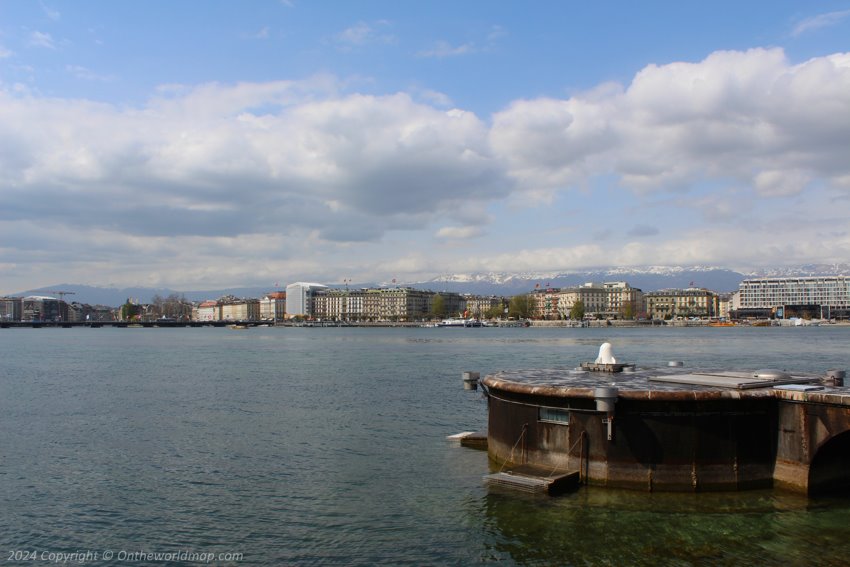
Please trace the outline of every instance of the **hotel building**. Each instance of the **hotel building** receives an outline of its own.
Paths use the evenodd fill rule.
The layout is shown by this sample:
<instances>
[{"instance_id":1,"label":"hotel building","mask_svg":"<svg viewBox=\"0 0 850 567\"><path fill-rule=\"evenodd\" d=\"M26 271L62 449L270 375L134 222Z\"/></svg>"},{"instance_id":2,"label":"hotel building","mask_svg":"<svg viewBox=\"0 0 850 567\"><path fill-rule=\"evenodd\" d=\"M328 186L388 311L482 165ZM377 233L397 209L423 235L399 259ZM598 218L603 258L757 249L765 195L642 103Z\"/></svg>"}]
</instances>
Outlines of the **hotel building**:
<instances>
[{"instance_id":1,"label":"hotel building","mask_svg":"<svg viewBox=\"0 0 850 567\"><path fill-rule=\"evenodd\" d=\"M794 316L824 318L847 317L850 313L850 277L841 275L835 276L823 276L746 279L739 284L737 317L754 316L767 316L774 315L781 318Z\"/></svg>"}]
</instances>

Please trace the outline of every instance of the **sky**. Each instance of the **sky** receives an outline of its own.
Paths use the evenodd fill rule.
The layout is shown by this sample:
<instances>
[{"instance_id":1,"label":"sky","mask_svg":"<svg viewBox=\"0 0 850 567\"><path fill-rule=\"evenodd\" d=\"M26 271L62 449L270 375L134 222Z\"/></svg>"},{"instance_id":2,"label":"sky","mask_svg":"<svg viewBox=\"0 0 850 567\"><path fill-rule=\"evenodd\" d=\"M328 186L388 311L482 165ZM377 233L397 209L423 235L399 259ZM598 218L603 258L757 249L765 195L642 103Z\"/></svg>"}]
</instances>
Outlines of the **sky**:
<instances>
[{"instance_id":1,"label":"sky","mask_svg":"<svg viewBox=\"0 0 850 567\"><path fill-rule=\"evenodd\" d=\"M224 1L0 0L0 294L62 283L199 290L241 286L275 286L302 280L326 283L416 281L458 273L507 272L554 273L613 267L708 266L749 271L772 267L850 262L850 1L651 2L483 1L446 2L280 0Z\"/></svg>"}]
</instances>

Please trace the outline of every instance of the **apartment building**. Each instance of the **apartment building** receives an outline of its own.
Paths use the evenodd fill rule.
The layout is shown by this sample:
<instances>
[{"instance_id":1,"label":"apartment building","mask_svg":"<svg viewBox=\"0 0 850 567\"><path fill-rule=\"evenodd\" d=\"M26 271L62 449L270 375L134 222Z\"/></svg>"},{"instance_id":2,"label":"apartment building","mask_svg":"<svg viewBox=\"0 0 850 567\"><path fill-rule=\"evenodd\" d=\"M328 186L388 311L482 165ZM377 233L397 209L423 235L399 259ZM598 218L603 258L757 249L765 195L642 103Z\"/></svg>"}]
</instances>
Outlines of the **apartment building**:
<instances>
[{"instance_id":1,"label":"apartment building","mask_svg":"<svg viewBox=\"0 0 850 567\"><path fill-rule=\"evenodd\" d=\"M349 321L413 321L431 318L433 299L438 295L442 298L444 310L447 316L461 314L464 308L464 301L460 294L449 292L433 292L404 287L396 288L373 288L353 290L345 289L324 289L314 290L311 296L310 311L314 319Z\"/></svg>"},{"instance_id":2,"label":"apartment building","mask_svg":"<svg viewBox=\"0 0 850 567\"><path fill-rule=\"evenodd\" d=\"M260 299L260 319L266 321L283 321L286 317L286 293L278 291L269 293L264 296Z\"/></svg>"},{"instance_id":3,"label":"apartment building","mask_svg":"<svg viewBox=\"0 0 850 567\"><path fill-rule=\"evenodd\" d=\"M699 318L713 318L719 315L720 302L718 294L706 289L690 288L686 289L670 289L651 292L644 294L647 314L652 319L669 319L698 317Z\"/></svg>"},{"instance_id":4,"label":"apartment building","mask_svg":"<svg viewBox=\"0 0 850 567\"><path fill-rule=\"evenodd\" d=\"M643 294L640 289L631 287L627 282L614 282L598 283L588 282L577 287L561 289L555 288L536 290L529 295L533 302L532 311L534 317L551 320L560 319L568 319L573 308L577 302L582 301L586 317L595 318L632 318L643 311Z\"/></svg>"},{"instance_id":5,"label":"apartment building","mask_svg":"<svg viewBox=\"0 0 850 567\"><path fill-rule=\"evenodd\" d=\"M221 320L226 321L256 321L260 319L260 303L258 299L241 299L230 297L226 297L219 300L221 312Z\"/></svg>"}]
</instances>

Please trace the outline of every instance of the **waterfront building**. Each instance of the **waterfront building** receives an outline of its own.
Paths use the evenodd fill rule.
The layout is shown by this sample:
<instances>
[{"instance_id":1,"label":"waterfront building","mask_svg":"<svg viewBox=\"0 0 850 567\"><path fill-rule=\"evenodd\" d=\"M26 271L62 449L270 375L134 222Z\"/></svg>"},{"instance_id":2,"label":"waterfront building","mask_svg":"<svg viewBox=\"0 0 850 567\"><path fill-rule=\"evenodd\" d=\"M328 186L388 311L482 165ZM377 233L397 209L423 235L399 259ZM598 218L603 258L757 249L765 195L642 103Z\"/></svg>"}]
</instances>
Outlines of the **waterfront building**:
<instances>
[{"instance_id":1,"label":"waterfront building","mask_svg":"<svg viewBox=\"0 0 850 567\"><path fill-rule=\"evenodd\" d=\"M631 318L643 311L643 294L640 289L631 287L627 282L606 282L601 284L589 282L576 287L564 289L548 289L533 293L534 303L534 312L536 317L547 319L568 319L575 304L580 300L584 306L585 316L591 318L608 318L612 319Z\"/></svg>"},{"instance_id":2,"label":"waterfront building","mask_svg":"<svg viewBox=\"0 0 850 567\"><path fill-rule=\"evenodd\" d=\"M442 298L445 316L456 316L462 313L464 308L464 300L460 294L449 292L433 292L404 287L392 288L374 288L354 290L344 289L317 289L312 293L310 309L313 317L317 319L341 321L368 321L377 322L396 321L400 322L415 321L430 318L434 299L438 295Z\"/></svg>"},{"instance_id":3,"label":"waterfront building","mask_svg":"<svg viewBox=\"0 0 850 567\"><path fill-rule=\"evenodd\" d=\"M22 303L21 298L11 297L0 297L0 322L12 322L21 320L21 311Z\"/></svg>"},{"instance_id":4,"label":"waterfront building","mask_svg":"<svg viewBox=\"0 0 850 567\"><path fill-rule=\"evenodd\" d=\"M771 314L781 318L794 316L823 318L846 317L850 314L850 277L842 275L829 276L792 277L782 278L755 278L742 281L739 286L740 305L737 311L737 316L761 316Z\"/></svg>"},{"instance_id":5,"label":"waterfront building","mask_svg":"<svg viewBox=\"0 0 850 567\"><path fill-rule=\"evenodd\" d=\"M669 289L646 293L644 297L648 316L652 319L663 320L681 318L710 318L717 317L719 312L719 298L716 293L706 289L698 288L689 288L687 289Z\"/></svg>"},{"instance_id":6,"label":"waterfront building","mask_svg":"<svg viewBox=\"0 0 850 567\"><path fill-rule=\"evenodd\" d=\"M73 302L68 305L68 313L69 321L76 322L93 322L116 321L116 313L114 309L107 306L83 304L77 302Z\"/></svg>"},{"instance_id":7,"label":"waterfront building","mask_svg":"<svg viewBox=\"0 0 850 567\"><path fill-rule=\"evenodd\" d=\"M495 296L487 296L463 295L464 307L463 311L470 317L480 319L486 317L489 312L497 307L501 312L505 306L505 302L503 298Z\"/></svg>"},{"instance_id":8,"label":"waterfront building","mask_svg":"<svg viewBox=\"0 0 850 567\"><path fill-rule=\"evenodd\" d=\"M467 301L460 293L444 291L436 292L425 291L427 292L419 292L425 294L426 302L426 316L430 315L432 311L432 303L434 298L438 295L442 298L445 313L447 317L451 317L462 316L468 309Z\"/></svg>"},{"instance_id":9,"label":"waterfront building","mask_svg":"<svg viewBox=\"0 0 850 567\"><path fill-rule=\"evenodd\" d=\"M364 319L364 299L367 290L363 289L355 290L330 288L315 291L312 298L312 312L314 317L318 319L340 321L360 321Z\"/></svg>"},{"instance_id":10,"label":"waterfront building","mask_svg":"<svg viewBox=\"0 0 850 567\"><path fill-rule=\"evenodd\" d=\"M563 318L559 310L559 298L561 294L561 289L548 287L544 289L537 289L529 294L531 316L536 319L555 320Z\"/></svg>"},{"instance_id":11,"label":"waterfront building","mask_svg":"<svg viewBox=\"0 0 850 567\"><path fill-rule=\"evenodd\" d=\"M314 293L320 290L328 289L328 286L316 283L300 282L290 284L286 286L286 315L288 318L297 317L312 317L312 300Z\"/></svg>"},{"instance_id":12,"label":"waterfront building","mask_svg":"<svg viewBox=\"0 0 850 567\"><path fill-rule=\"evenodd\" d=\"M717 318L726 319L730 317L730 313L734 300L738 293L722 293L718 295L718 309Z\"/></svg>"},{"instance_id":13,"label":"waterfront building","mask_svg":"<svg viewBox=\"0 0 850 567\"><path fill-rule=\"evenodd\" d=\"M602 287L607 291L607 303L605 316L615 319L632 319L645 310L644 301L644 295L641 289L631 287L627 282L605 282Z\"/></svg>"},{"instance_id":14,"label":"waterfront building","mask_svg":"<svg viewBox=\"0 0 850 567\"><path fill-rule=\"evenodd\" d=\"M430 317L434 292L404 287L382 288L365 290L363 298L363 316L369 321L412 321L425 319ZM461 300L460 295L455 293L442 292L438 294L443 297L446 314L458 313Z\"/></svg>"},{"instance_id":15,"label":"waterfront building","mask_svg":"<svg viewBox=\"0 0 850 567\"><path fill-rule=\"evenodd\" d=\"M193 320L198 321L217 321L221 320L221 308L217 301L209 300L201 303L194 309Z\"/></svg>"},{"instance_id":16,"label":"waterfront building","mask_svg":"<svg viewBox=\"0 0 850 567\"><path fill-rule=\"evenodd\" d=\"M226 321L257 321L260 317L260 303L258 299L244 299L227 296L220 299L218 302L221 307L221 320Z\"/></svg>"},{"instance_id":17,"label":"waterfront building","mask_svg":"<svg viewBox=\"0 0 850 567\"><path fill-rule=\"evenodd\" d=\"M66 303L55 298L47 296L30 296L22 298L21 309L21 320L31 322L51 322L68 321L68 312Z\"/></svg>"},{"instance_id":18,"label":"waterfront building","mask_svg":"<svg viewBox=\"0 0 850 567\"><path fill-rule=\"evenodd\" d=\"M277 291L266 294L260 301L260 319L266 321L278 321L286 319L286 292Z\"/></svg>"}]
</instances>

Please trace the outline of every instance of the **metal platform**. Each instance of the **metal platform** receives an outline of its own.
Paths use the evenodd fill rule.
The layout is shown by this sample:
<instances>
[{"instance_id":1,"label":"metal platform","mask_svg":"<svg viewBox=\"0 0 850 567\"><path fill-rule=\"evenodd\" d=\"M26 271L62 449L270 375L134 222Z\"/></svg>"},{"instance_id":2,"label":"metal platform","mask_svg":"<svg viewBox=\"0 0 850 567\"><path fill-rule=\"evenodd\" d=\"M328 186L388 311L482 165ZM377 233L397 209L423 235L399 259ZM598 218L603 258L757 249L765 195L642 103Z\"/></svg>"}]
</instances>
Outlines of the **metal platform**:
<instances>
[{"instance_id":1,"label":"metal platform","mask_svg":"<svg viewBox=\"0 0 850 567\"><path fill-rule=\"evenodd\" d=\"M579 483L580 471L572 471L562 474L550 474L538 468L527 465L516 467L509 471L504 471L486 475L482 478L487 486L498 486L531 493L544 493L552 496L577 487Z\"/></svg>"},{"instance_id":2,"label":"metal platform","mask_svg":"<svg viewBox=\"0 0 850 567\"><path fill-rule=\"evenodd\" d=\"M647 379L651 382L662 382L692 385L709 386L732 389L749 389L770 387L779 385L802 384L810 384L818 382L820 379L816 377L792 376L785 374L776 377L766 378L759 377L758 373L738 372L727 371L725 372L709 373L695 372L691 373L661 376L651 376Z\"/></svg>"},{"instance_id":3,"label":"metal platform","mask_svg":"<svg viewBox=\"0 0 850 567\"><path fill-rule=\"evenodd\" d=\"M488 442L487 429L479 431L469 431L456 434L446 437L451 441L457 441L461 446L477 449L481 449L486 450L488 446Z\"/></svg>"}]
</instances>

